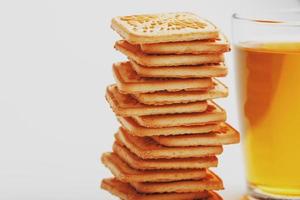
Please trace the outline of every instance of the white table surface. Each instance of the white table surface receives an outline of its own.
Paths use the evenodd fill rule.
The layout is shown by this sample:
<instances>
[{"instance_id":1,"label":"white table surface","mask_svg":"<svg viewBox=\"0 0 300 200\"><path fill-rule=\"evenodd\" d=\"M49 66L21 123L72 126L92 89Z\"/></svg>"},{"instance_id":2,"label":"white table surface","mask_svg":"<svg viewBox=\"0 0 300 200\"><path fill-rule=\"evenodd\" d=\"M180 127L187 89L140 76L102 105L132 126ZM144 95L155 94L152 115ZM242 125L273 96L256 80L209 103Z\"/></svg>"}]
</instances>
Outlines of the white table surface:
<instances>
[{"instance_id":1,"label":"white table surface","mask_svg":"<svg viewBox=\"0 0 300 200\"><path fill-rule=\"evenodd\" d=\"M119 125L104 98L105 87L113 82L111 70L111 63L126 59L113 49L114 41L119 38L110 28L110 20L113 16L127 14L172 11L191 11L209 19L218 25L225 34L230 36L230 17L233 12L240 9L242 5L248 8L250 1L229 0L225 1L213 0L133 1L125 0L121 1L81 0L15 0L0 2L0 151L0 199L7 200L54 200L74 200L78 199L101 200L117 199L103 191L99 190L99 183L102 178L111 176L109 172L99 163L99 158L102 153L111 149L114 133ZM223 178L226 190L221 192L225 199L238 200L245 192L242 155L240 145L227 146L224 153L220 158L220 165L215 171ZM231 53L227 57L230 72L229 76L223 80L229 87L231 92L229 97L218 102L228 111L228 122L238 127L235 91L234 76ZM282 3L272 1L272 6L292 6L297 4L291 1ZM269 3L260 3L260 7L267 7Z\"/></svg>"}]
</instances>

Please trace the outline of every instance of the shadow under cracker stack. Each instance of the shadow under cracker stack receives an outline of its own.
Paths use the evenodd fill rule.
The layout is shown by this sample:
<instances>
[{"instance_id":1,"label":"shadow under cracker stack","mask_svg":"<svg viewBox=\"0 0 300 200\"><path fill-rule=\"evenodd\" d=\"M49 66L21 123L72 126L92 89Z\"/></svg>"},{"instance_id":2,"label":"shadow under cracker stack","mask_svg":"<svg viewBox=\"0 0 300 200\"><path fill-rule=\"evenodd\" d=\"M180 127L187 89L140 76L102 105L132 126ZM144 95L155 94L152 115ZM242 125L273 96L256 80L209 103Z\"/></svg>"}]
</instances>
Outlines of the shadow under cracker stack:
<instances>
[{"instance_id":1,"label":"shadow under cracker stack","mask_svg":"<svg viewBox=\"0 0 300 200\"><path fill-rule=\"evenodd\" d=\"M102 181L101 187L122 200L150 200L154 199L169 200L192 200L196 199L215 200L223 199L214 191L224 189L222 179L208 169L218 165L217 156L223 152L223 145L238 143L240 139L238 132L226 122L226 112L212 100L228 96L228 88L215 77L226 77L228 69L224 62L224 54L230 50L228 41L213 24L191 13L182 12L157 14L124 16L113 18L111 27L124 39L116 42L115 48L128 57L129 61L117 62L113 65L113 72L116 83L107 87L106 98L120 123L120 127L116 134L112 152L104 153L101 158L102 163L110 170L114 177Z\"/></svg>"}]
</instances>

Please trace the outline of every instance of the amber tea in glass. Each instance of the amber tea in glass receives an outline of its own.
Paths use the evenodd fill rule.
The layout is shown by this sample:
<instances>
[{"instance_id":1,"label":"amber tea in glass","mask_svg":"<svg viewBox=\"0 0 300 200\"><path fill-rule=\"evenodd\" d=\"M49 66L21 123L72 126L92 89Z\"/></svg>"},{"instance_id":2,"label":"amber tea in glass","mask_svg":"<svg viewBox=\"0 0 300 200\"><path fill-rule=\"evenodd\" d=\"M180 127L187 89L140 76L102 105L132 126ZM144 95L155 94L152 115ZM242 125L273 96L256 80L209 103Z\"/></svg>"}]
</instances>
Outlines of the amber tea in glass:
<instances>
[{"instance_id":1,"label":"amber tea in glass","mask_svg":"<svg viewBox=\"0 0 300 200\"><path fill-rule=\"evenodd\" d=\"M283 12L265 13L263 15L252 17L244 17L235 13L233 20L234 49L235 53L235 63L238 91L241 131L243 135L243 144L245 152L245 162L247 179L249 191L249 195L257 199L300 199L300 22L300 13L296 11L287 11Z\"/></svg>"}]
</instances>

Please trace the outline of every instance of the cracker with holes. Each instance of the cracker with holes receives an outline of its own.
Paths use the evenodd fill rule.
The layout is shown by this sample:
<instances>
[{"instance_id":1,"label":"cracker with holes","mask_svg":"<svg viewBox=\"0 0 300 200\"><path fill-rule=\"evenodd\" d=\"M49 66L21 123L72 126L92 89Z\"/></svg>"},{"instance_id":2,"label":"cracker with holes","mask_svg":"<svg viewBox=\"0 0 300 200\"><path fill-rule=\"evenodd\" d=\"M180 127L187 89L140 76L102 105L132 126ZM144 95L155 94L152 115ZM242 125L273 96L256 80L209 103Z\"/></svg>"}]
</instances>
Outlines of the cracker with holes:
<instances>
[{"instance_id":1,"label":"cracker with holes","mask_svg":"<svg viewBox=\"0 0 300 200\"><path fill-rule=\"evenodd\" d=\"M117 32L126 40L133 44L137 44L158 43L165 42L188 41L210 39L214 39L218 38L218 29L211 23L206 20L201 18L194 14L185 12L177 12L173 13L149 14L142 15L138 15L124 16L116 17L112 19L111 27Z\"/></svg>"}]
</instances>

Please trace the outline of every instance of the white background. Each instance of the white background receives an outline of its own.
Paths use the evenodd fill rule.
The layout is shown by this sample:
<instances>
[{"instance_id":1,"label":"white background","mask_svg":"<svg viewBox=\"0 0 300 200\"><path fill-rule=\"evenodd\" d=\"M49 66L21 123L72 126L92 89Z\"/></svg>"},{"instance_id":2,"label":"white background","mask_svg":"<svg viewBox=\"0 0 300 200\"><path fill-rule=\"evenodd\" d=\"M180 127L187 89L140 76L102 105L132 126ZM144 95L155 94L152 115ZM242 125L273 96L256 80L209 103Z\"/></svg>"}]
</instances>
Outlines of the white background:
<instances>
[{"instance_id":1,"label":"white background","mask_svg":"<svg viewBox=\"0 0 300 200\"><path fill-rule=\"evenodd\" d=\"M95 0L34 0L0 0L0 200L47 200L75 200L79 199L100 200L110 200L116 199L107 193L98 189L101 178L110 176L109 172L99 162L100 154L106 151L110 151L113 140L113 136L118 126L114 116L104 98L105 87L114 82L112 77L111 68L112 63L126 59L113 49L114 41L120 37L110 29L110 20L113 16L129 14L174 11L188 11L193 12L212 21L221 28L226 35L230 37L230 17L233 12L243 10L252 10L256 8L273 8L294 7L299 4L295 1L282 0L252 1L228 0L224 1L218 0L153 0L149 1L111 0L107 1ZM240 145L226 147L220 159L220 167L215 170L224 179L226 190L222 193L225 199L239 200L245 190L242 155ZM228 112L228 121L238 128L234 76L234 68L232 64L232 55L228 54L227 59L230 71L230 75L223 81L229 86L231 93L229 97L219 102Z\"/></svg>"}]
</instances>

